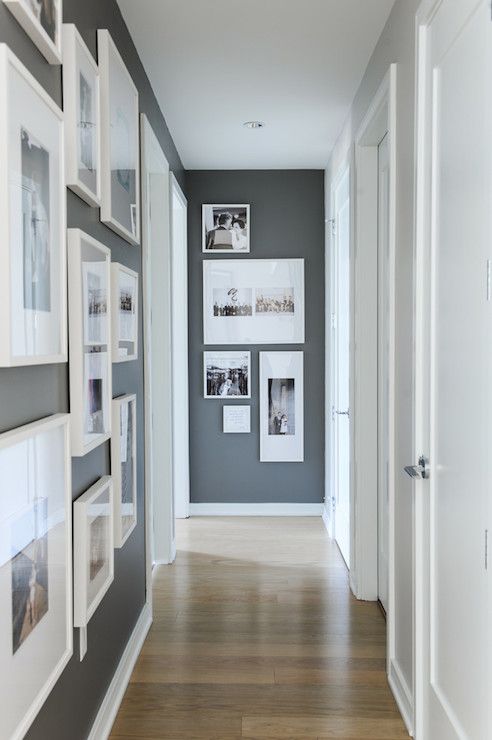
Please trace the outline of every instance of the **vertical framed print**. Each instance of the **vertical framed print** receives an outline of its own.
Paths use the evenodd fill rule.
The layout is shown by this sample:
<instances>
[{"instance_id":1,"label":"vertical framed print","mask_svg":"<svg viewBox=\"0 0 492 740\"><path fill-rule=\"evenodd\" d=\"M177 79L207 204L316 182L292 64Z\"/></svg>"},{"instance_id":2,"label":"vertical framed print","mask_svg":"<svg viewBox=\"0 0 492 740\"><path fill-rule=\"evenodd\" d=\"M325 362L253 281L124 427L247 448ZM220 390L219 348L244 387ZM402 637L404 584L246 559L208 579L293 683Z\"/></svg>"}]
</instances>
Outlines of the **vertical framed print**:
<instances>
[{"instance_id":1,"label":"vertical framed print","mask_svg":"<svg viewBox=\"0 0 492 740\"><path fill-rule=\"evenodd\" d=\"M4 44L0 44L0 159L2 166L0 174L0 304L2 315L0 326L0 367L67 362L66 281L66 235L65 230L66 196L64 182L64 158L63 113L34 78Z\"/></svg>"},{"instance_id":2,"label":"vertical framed print","mask_svg":"<svg viewBox=\"0 0 492 740\"><path fill-rule=\"evenodd\" d=\"M100 207L100 87L98 66L74 24L63 24L63 93L65 120L66 158L66 185L90 205L96 207Z\"/></svg>"},{"instance_id":3,"label":"vertical framed print","mask_svg":"<svg viewBox=\"0 0 492 740\"><path fill-rule=\"evenodd\" d=\"M2 737L19 740L24 737L72 655L73 615L72 592L72 534L71 467L68 414L58 414L0 435L0 617L0 704Z\"/></svg>"},{"instance_id":4,"label":"vertical framed print","mask_svg":"<svg viewBox=\"0 0 492 740\"><path fill-rule=\"evenodd\" d=\"M21 26L50 64L59 65L62 61L62 42L61 38L62 16L62 0L3 0L5 4Z\"/></svg>"},{"instance_id":5,"label":"vertical framed print","mask_svg":"<svg viewBox=\"0 0 492 740\"><path fill-rule=\"evenodd\" d=\"M303 352L260 352L260 462L304 462L304 392L303 369Z\"/></svg>"},{"instance_id":6,"label":"vertical framed print","mask_svg":"<svg viewBox=\"0 0 492 740\"><path fill-rule=\"evenodd\" d=\"M138 286L139 278L138 273L119 263L112 263L111 268L112 294L112 362L132 361L138 359Z\"/></svg>"},{"instance_id":7,"label":"vertical framed print","mask_svg":"<svg viewBox=\"0 0 492 740\"><path fill-rule=\"evenodd\" d=\"M137 482L136 459L136 397L133 393L115 398L112 403L112 415L113 433L111 443L111 467L114 490L114 545L117 549L122 547L137 524Z\"/></svg>"},{"instance_id":8,"label":"vertical framed print","mask_svg":"<svg viewBox=\"0 0 492 740\"><path fill-rule=\"evenodd\" d=\"M98 30L98 48L101 85L102 185L101 220L122 237L133 244L140 244L140 193L139 170L139 99L138 92L118 50L107 30Z\"/></svg>"},{"instance_id":9,"label":"vertical framed print","mask_svg":"<svg viewBox=\"0 0 492 740\"><path fill-rule=\"evenodd\" d=\"M111 293L110 249L78 229L68 229L69 302L70 348L70 384L72 447L72 456L83 456L108 439L111 434L111 417L112 381L110 299Z\"/></svg>"},{"instance_id":10,"label":"vertical framed print","mask_svg":"<svg viewBox=\"0 0 492 740\"><path fill-rule=\"evenodd\" d=\"M230 205L217 205L203 204L202 209L202 252L239 254L250 252L250 204Z\"/></svg>"}]
</instances>

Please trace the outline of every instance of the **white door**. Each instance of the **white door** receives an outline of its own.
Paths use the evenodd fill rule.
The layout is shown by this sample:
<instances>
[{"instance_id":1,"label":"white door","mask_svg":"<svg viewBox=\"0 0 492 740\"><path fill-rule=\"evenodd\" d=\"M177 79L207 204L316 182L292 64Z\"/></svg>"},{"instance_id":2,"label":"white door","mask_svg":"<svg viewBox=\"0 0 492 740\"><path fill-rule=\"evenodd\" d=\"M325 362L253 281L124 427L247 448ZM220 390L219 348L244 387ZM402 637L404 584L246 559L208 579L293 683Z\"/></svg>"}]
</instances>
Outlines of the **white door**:
<instances>
[{"instance_id":1,"label":"white door","mask_svg":"<svg viewBox=\"0 0 492 740\"><path fill-rule=\"evenodd\" d=\"M490 261L492 257L492 148L491 73L492 25L490 0L445 0L436 4L427 0L419 16L419 85L417 271L416 456L421 453L428 457L428 477L416 480L417 652L417 738L424 740L489 740L492 736L490 713L492 690L490 676L492 627L486 545L492 487L492 314Z\"/></svg>"}]
</instances>

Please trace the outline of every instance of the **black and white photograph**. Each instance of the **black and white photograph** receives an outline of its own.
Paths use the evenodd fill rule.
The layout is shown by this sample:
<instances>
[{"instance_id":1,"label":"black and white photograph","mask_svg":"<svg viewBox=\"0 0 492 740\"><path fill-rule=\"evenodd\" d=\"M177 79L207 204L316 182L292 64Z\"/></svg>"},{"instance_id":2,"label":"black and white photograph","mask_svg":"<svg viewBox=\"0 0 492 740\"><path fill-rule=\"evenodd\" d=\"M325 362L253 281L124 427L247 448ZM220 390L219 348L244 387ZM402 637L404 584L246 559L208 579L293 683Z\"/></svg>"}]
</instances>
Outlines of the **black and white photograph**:
<instances>
[{"instance_id":1,"label":"black and white photograph","mask_svg":"<svg viewBox=\"0 0 492 740\"><path fill-rule=\"evenodd\" d=\"M23 0L25 4L33 14L43 29L52 41L56 42L57 24L57 0Z\"/></svg>"},{"instance_id":2,"label":"black and white photograph","mask_svg":"<svg viewBox=\"0 0 492 740\"><path fill-rule=\"evenodd\" d=\"M255 295L255 310L256 314L289 314L293 315L295 311L294 294L293 288L261 288L256 290Z\"/></svg>"},{"instance_id":3,"label":"black and white photograph","mask_svg":"<svg viewBox=\"0 0 492 740\"><path fill-rule=\"evenodd\" d=\"M251 357L250 352L228 352L204 352L204 397L217 399L235 397L250 398L250 373Z\"/></svg>"},{"instance_id":4,"label":"black and white photograph","mask_svg":"<svg viewBox=\"0 0 492 740\"><path fill-rule=\"evenodd\" d=\"M90 548L89 577L92 582L101 571L107 560L107 539L108 517L102 515L94 518L90 524Z\"/></svg>"},{"instance_id":5,"label":"black and white photograph","mask_svg":"<svg viewBox=\"0 0 492 740\"><path fill-rule=\"evenodd\" d=\"M136 360L138 356L138 301L139 279L138 273L119 263L113 262L111 266L112 304L112 362L120 362Z\"/></svg>"},{"instance_id":6,"label":"black and white photograph","mask_svg":"<svg viewBox=\"0 0 492 740\"><path fill-rule=\"evenodd\" d=\"M253 315L253 290L250 288L233 288L226 289L215 288L213 292L213 316L218 318L227 317L244 317Z\"/></svg>"},{"instance_id":7,"label":"black and white photograph","mask_svg":"<svg viewBox=\"0 0 492 740\"><path fill-rule=\"evenodd\" d=\"M203 243L202 252L223 252L250 253L250 248L249 232L250 228L250 205L203 205L202 212Z\"/></svg>"},{"instance_id":8,"label":"black and white photograph","mask_svg":"<svg viewBox=\"0 0 492 740\"><path fill-rule=\"evenodd\" d=\"M303 375L304 357L302 351L269 351L260 353L259 361L260 379L260 462L304 462L304 384Z\"/></svg>"},{"instance_id":9,"label":"black and white photograph","mask_svg":"<svg viewBox=\"0 0 492 740\"><path fill-rule=\"evenodd\" d=\"M111 466L114 485L114 544L115 548L121 548L136 525L137 521L136 490L136 426L137 422L136 407L136 398L134 394L115 397L112 403L112 417L113 433L111 445Z\"/></svg>"},{"instance_id":10,"label":"black and white photograph","mask_svg":"<svg viewBox=\"0 0 492 740\"><path fill-rule=\"evenodd\" d=\"M62 8L62 0L3 0L6 5L22 27L50 64L57 65L61 64L62 59L61 38Z\"/></svg>"},{"instance_id":11,"label":"black and white photograph","mask_svg":"<svg viewBox=\"0 0 492 740\"><path fill-rule=\"evenodd\" d=\"M80 115L79 124L80 150L80 168L93 174L95 167L95 158L96 154L95 139L95 131L96 125L94 112L93 97L94 93L92 87L81 70L79 76Z\"/></svg>"},{"instance_id":12,"label":"black and white photograph","mask_svg":"<svg viewBox=\"0 0 492 740\"><path fill-rule=\"evenodd\" d=\"M104 434L103 398L103 378L88 378L88 422L87 433L92 434Z\"/></svg>"},{"instance_id":13,"label":"black and white photograph","mask_svg":"<svg viewBox=\"0 0 492 740\"><path fill-rule=\"evenodd\" d=\"M268 431L269 435L295 435L295 380L292 378L268 378L268 412L269 416Z\"/></svg>"},{"instance_id":14,"label":"black and white photograph","mask_svg":"<svg viewBox=\"0 0 492 740\"><path fill-rule=\"evenodd\" d=\"M84 343L93 345L96 344L106 344L107 340L108 307L107 282L107 277L104 272L105 266L105 262L93 263L85 263L84 261L83 266L84 275L85 299L86 305L84 319L85 323L84 332Z\"/></svg>"},{"instance_id":15,"label":"black and white photograph","mask_svg":"<svg viewBox=\"0 0 492 740\"><path fill-rule=\"evenodd\" d=\"M134 519L134 472L133 468L134 464L133 453L133 428L134 420L133 418L134 408L133 404L129 403L122 407L120 434L120 441L122 454L121 459L121 493L122 523L123 535L131 526Z\"/></svg>"}]
</instances>

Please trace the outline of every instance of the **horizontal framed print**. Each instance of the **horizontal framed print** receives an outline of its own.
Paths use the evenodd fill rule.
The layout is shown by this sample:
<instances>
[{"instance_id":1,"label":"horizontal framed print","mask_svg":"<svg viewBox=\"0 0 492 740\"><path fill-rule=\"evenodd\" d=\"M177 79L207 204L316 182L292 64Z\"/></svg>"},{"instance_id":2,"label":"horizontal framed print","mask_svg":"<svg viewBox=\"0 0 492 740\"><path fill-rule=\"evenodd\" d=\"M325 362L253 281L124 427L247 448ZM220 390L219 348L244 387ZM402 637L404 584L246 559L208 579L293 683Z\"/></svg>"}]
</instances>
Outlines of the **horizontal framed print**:
<instances>
[{"instance_id":1,"label":"horizontal framed print","mask_svg":"<svg viewBox=\"0 0 492 740\"><path fill-rule=\"evenodd\" d=\"M134 245L140 243L140 193L139 170L139 99L138 92L117 48L107 30L98 30L98 50L101 85L102 195L101 210L101 220L122 237Z\"/></svg>"},{"instance_id":2,"label":"horizontal framed print","mask_svg":"<svg viewBox=\"0 0 492 740\"><path fill-rule=\"evenodd\" d=\"M251 433L251 410L250 406L237 405L235 406L223 406L223 433Z\"/></svg>"},{"instance_id":3,"label":"horizontal framed print","mask_svg":"<svg viewBox=\"0 0 492 740\"><path fill-rule=\"evenodd\" d=\"M251 398L250 384L251 372L251 353L247 351L217 351L215 352L204 352L204 398L216 399L236 397L241 398Z\"/></svg>"},{"instance_id":4,"label":"horizontal framed print","mask_svg":"<svg viewBox=\"0 0 492 740\"><path fill-rule=\"evenodd\" d=\"M111 444L111 466L114 490L114 545L117 549L122 547L137 524L137 493L136 486L137 482L136 459L136 395L119 396L112 401L113 427L113 434Z\"/></svg>"},{"instance_id":5,"label":"horizontal framed print","mask_svg":"<svg viewBox=\"0 0 492 740\"><path fill-rule=\"evenodd\" d=\"M138 273L119 263L112 263L111 268L112 292L112 362L132 361L138 359L138 289L139 277Z\"/></svg>"},{"instance_id":6,"label":"horizontal framed print","mask_svg":"<svg viewBox=\"0 0 492 740\"><path fill-rule=\"evenodd\" d=\"M0 160L2 164L0 179L0 303L2 318L0 325L0 367L67 362L66 285L66 237L65 228L66 196L64 177L63 113L34 78L4 44L0 44Z\"/></svg>"},{"instance_id":7,"label":"horizontal framed print","mask_svg":"<svg viewBox=\"0 0 492 740\"><path fill-rule=\"evenodd\" d=\"M304 342L304 259L252 260L239 260L203 260L204 344L300 344Z\"/></svg>"},{"instance_id":8,"label":"horizontal framed print","mask_svg":"<svg viewBox=\"0 0 492 740\"><path fill-rule=\"evenodd\" d=\"M98 66L74 24L63 24L63 93L65 120L66 158L66 185L90 205L96 207L100 207L100 88Z\"/></svg>"},{"instance_id":9,"label":"horizontal framed print","mask_svg":"<svg viewBox=\"0 0 492 740\"><path fill-rule=\"evenodd\" d=\"M73 614L72 593L72 529L71 468L68 414L58 414L0 435L0 617L0 692L1 736L10 740L22 740L72 655Z\"/></svg>"},{"instance_id":10,"label":"horizontal framed print","mask_svg":"<svg viewBox=\"0 0 492 740\"><path fill-rule=\"evenodd\" d=\"M62 16L62 0L3 0L5 4L42 54L50 64L59 65L62 61L62 43L61 38Z\"/></svg>"},{"instance_id":11,"label":"horizontal framed print","mask_svg":"<svg viewBox=\"0 0 492 740\"><path fill-rule=\"evenodd\" d=\"M70 385L72 448L72 456L83 456L108 439L111 434L111 411L112 387L110 297L111 293L111 254L109 249L79 229L68 229L69 320L70 332Z\"/></svg>"},{"instance_id":12,"label":"horizontal framed print","mask_svg":"<svg viewBox=\"0 0 492 740\"><path fill-rule=\"evenodd\" d=\"M250 208L249 204L235 205L217 205L203 204L202 209L202 251L220 253L250 253Z\"/></svg>"},{"instance_id":13,"label":"horizontal framed print","mask_svg":"<svg viewBox=\"0 0 492 740\"><path fill-rule=\"evenodd\" d=\"M260 352L260 462L304 462L304 409L303 352Z\"/></svg>"}]
</instances>

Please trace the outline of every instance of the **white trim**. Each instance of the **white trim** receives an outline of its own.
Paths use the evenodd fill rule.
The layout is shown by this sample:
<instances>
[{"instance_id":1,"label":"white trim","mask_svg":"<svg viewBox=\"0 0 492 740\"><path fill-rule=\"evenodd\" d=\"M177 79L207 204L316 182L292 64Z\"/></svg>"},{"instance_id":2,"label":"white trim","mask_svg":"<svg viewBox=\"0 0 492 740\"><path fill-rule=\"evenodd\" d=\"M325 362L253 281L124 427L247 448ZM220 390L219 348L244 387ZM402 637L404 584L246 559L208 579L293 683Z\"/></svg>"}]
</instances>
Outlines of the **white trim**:
<instances>
[{"instance_id":1,"label":"white trim","mask_svg":"<svg viewBox=\"0 0 492 740\"><path fill-rule=\"evenodd\" d=\"M414 712L411 692L400 668L397 660L390 660L388 675L388 681L403 719L408 732L411 737L414 737L413 716Z\"/></svg>"},{"instance_id":2,"label":"white trim","mask_svg":"<svg viewBox=\"0 0 492 740\"><path fill-rule=\"evenodd\" d=\"M49 35L44 29L34 13L23 0L4 0L5 4L31 40L51 65L61 65L62 61L62 0L56 4L56 29L55 31L56 41L52 40Z\"/></svg>"},{"instance_id":3,"label":"white trim","mask_svg":"<svg viewBox=\"0 0 492 740\"><path fill-rule=\"evenodd\" d=\"M190 516L291 516L322 517L324 507L323 503L246 503L241 504L231 503L190 503Z\"/></svg>"},{"instance_id":4,"label":"white trim","mask_svg":"<svg viewBox=\"0 0 492 740\"><path fill-rule=\"evenodd\" d=\"M322 514L322 519L329 536L332 537L331 526L331 521L326 503L323 505Z\"/></svg>"},{"instance_id":5,"label":"white trim","mask_svg":"<svg viewBox=\"0 0 492 740\"><path fill-rule=\"evenodd\" d=\"M133 670L152 622L151 607L146 603L141 613L124 651L99 710L87 740L106 740L109 736L131 676Z\"/></svg>"}]
</instances>

